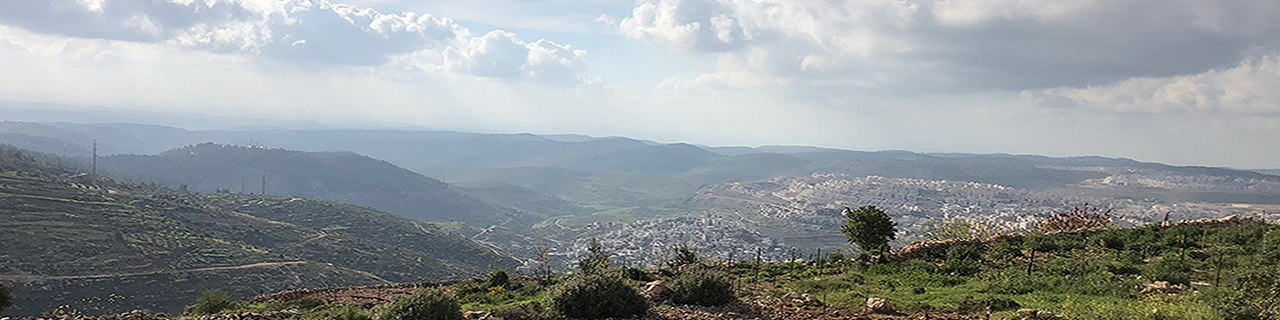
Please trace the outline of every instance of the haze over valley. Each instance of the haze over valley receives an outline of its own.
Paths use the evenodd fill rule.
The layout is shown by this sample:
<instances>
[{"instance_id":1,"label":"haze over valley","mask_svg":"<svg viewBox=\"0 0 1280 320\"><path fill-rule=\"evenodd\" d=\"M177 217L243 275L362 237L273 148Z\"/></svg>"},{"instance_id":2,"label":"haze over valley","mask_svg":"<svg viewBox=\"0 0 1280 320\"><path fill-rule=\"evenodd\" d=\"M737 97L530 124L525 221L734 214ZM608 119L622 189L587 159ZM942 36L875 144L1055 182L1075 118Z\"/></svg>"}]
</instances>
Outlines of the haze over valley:
<instances>
[{"instance_id":1,"label":"haze over valley","mask_svg":"<svg viewBox=\"0 0 1280 320\"><path fill-rule=\"evenodd\" d=\"M598 138L579 135L493 134L425 130L349 129L299 130L279 129L189 130L174 127L118 123L95 124L0 122L4 143L65 156L82 168L90 161L83 146L99 143L98 170L124 181L199 192L300 197L354 204L425 222L437 223L525 262L524 271L534 268L533 254L538 247L550 247L559 269L571 267L592 237L619 249L618 260L639 266L657 265L663 248L697 242L712 257L744 256L762 247L769 259L785 259L793 250L852 251L841 240L842 208L871 204L886 209L900 225L897 246L923 239L919 232L927 221L940 218L993 219L1011 227L1025 228L1037 218L1073 206L1091 205L1114 210L1119 224L1133 226L1172 221L1239 216L1275 218L1280 204L1280 177L1258 171L1205 167L1184 167L1105 157L1058 158L1027 155L925 154L902 151L857 151L799 146L721 147L662 143L618 137Z\"/></svg>"}]
</instances>

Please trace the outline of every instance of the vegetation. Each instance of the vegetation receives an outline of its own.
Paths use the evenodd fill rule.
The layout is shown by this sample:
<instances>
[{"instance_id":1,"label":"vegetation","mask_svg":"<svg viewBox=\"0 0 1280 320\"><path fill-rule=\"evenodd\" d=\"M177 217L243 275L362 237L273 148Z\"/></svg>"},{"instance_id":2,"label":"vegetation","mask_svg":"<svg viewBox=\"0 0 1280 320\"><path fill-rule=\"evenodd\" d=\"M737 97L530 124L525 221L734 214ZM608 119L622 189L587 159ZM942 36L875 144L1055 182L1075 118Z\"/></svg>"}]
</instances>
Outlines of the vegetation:
<instances>
[{"instance_id":1,"label":"vegetation","mask_svg":"<svg viewBox=\"0 0 1280 320\"><path fill-rule=\"evenodd\" d=\"M1114 227L1111 217L1112 210L1103 211L1101 208L1086 205L1082 207L1073 207L1070 211L1059 212L1039 220L1034 227L1036 231L1045 232L1052 232L1096 230L1108 229Z\"/></svg>"},{"instance_id":2,"label":"vegetation","mask_svg":"<svg viewBox=\"0 0 1280 320\"><path fill-rule=\"evenodd\" d=\"M126 312L140 307L177 314L203 291L218 288L236 296L248 296L292 289L420 281L481 274L489 268L514 268L519 263L459 234L432 225L357 206L289 197L276 197L242 194L209 194L172 190L152 185L122 183L109 178L86 175L72 161L0 145L0 217L0 270L0 274L35 274L32 279L55 290L17 289L12 314L31 317L47 310L59 309L92 314ZM105 296L124 295L124 299L105 300Z\"/></svg>"},{"instance_id":3,"label":"vegetation","mask_svg":"<svg viewBox=\"0 0 1280 320\"><path fill-rule=\"evenodd\" d=\"M191 191L214 192L220 189L245 193L263 193L263 187L268 195L288 195L356 204L423 221L465 221L484 225L501 223L515 217L519 220L528 220L512 210L490 204L450 188L442 182L380 160L345 152L306 152L278 149L257 148L205 143L179 148L156 155L116 155L99 158L99 167L131 180L155 182L173 188L186 184Z\"/></svg>"},{"instance_id":4,"label":"vegetation","mask_svg":"<svg viewBox=\"0 0 1280 320\"><path fill-rule=\"evenodd\" d=\"M489 273L488 278L486 282L486 287L491 288L505 288L509 285L510 277L506 271L499 269L493 271Z\"/></svg>"},{"instance_id":5,"label":"vegetation","mask_svg":"<svg viewBox=\"0 0 1280 320\"><path fill-rule=\"evenodd\" d=\"M682 244L676 246L673 250L673 257L671 262L669 263L671 267L679 267L698 263L702 260L697 248L687 244Z\"/></svg>"},{"instance_id":6,"label":"vegetation","mask_svg":"<svg viewBox=\"0 0 1280 320\"><path fill-rule=\"evenodd\" d=\"M215 314L231 308L234 303L229 294L224 291L219 289L204 292L198 297L195 304L191 306L187 313L191 315L196 316Z\"/></svg>"},{"instance_id":7,"label":"vegetation","mask_svg":"<svg viewBox=\"0 0 1280 320\"><path fill-rule=\"evenodd\" d=\"M12 305L13 298L12 289L12 285L4 281L0 281L0 312L2 312L6 309Z\"/></svg>"},{"instance_id":8,"label":"vegetation","mask_svg":"<svg viewBox=\"0 0 1280 320\"><path fill-rule=\"evenodd\" d=\"M669 286L671 293L670 300L675 303L708 306L722 305L735 299L733 287L733 281L729 275L723 272L704 269L696 269L682 274L674 279Z\"/></svg>"},{"instance_id":9,"label":"vegetation","mask_svg":"<svg viewBox=\"0 0 1280 320\"><path fill-rule=\"evenodd\" d=\"M586 275L571 279L564 283L550 289L547 295L547 302L550 308L557 314L565 317L582 319L623 318L645 313L649 309L649 304L645 297L641 296L637 289L620 278L609 275Z\"/></svg>"},{"instance_id":10,"label":"vegetation","mask_svg":"<svg viewBox=\"0 0 1280 320\"><path fill-rule=\"evenodd\" d=\"M578 264L579 269L583 275L597 274L609 268L611 264L610 254L597 239L593 238L588 245L588 255L580 260Z\"/></svg>"},{"instance_id":11,"label":"vegetation","mask_svg":"<svg viewBox=\"0 0 1280 320\"><path fill-rule=\"evenodd\" d=\"M978 218L970 219L945 217L941 219L927 221L921 228L921 233L924 238L928 240L973 239L982 239L1001 234L1008 233L1013 231L1003 225L997 220L989 218Z\"/></svg>"},{"instance_id":12,"label":"vegetation","mask_svg":"<svg viewBox=\"0 0 1280 320\"><path fill-rule=\"evenodd\" d=\"M463 318L458 301L445 291L437 289L422 289L409 296L403 297L388 305L379 315L378 320L462 320Z\"/></svg>"},{"instance_id":13,"label":"vegetation","mask_svg":"<svg viewBox=\"0 0 1280 320\"><path fill-rule=\"evenodd\" d=\"M918 254L897 255L897 259L865 260L830 257L819 262L791 262L767 264L705 260L688 265L685 272L628 268L603 269L596 273L544 278L506 276L505 285L498 286L505 271L457 283L441 289L458 295L459 310L492 312L493 316L505 319L533 319L626 317L647 312L650 304L636 289L649 279L667 279L668 302L674 305L722 305L742 296L748 299L789 297L794 293L809 295L813 300L802 304L863 309L867 298L886 298L907 314L925 311L980 315L993 312L992 318L1013 317L1020 307L1047 311L1071 319L1275 319L1280 313L1280 267L1274 261L1280 257L1280 226L1244 220L1220 224L1194 224L1001 236L992 239L949 242ZM386 306L337 304L317 307L304 301L266 306L238 303L232 310L302 310L299 320L336 319L363 320L362 315L383 314L411 300L406 297Z\"/></svg>"},{"instance_id":14,"label":"vegetation","mask_svg":"<svg viewBox=\"0 0 1280 320\"><path fill-rule=\"evenodd\" d=\"M846 235L850 243L855 244L864 252L885 252L889 249L888 245L889 241L895 238L896 224L886 212L873 206L864 206L855 210L845 207L844 214L847 218L847 222L840 230Z\"/></svg>"}]
</instances>

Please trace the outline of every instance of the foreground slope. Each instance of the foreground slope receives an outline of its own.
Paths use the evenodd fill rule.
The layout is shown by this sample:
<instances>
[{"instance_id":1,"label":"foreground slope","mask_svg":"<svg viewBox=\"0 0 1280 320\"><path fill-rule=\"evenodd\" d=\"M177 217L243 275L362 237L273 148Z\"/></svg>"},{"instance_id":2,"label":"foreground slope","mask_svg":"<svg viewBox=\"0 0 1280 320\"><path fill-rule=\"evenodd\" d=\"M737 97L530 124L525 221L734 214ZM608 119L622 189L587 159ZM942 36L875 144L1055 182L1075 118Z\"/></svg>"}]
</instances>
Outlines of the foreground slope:
<instances>
[{"instance_id":1,"label":"foreground slope","mask_svg":"<svg viewBox=\"0 0 1280 320\"><path fill-rule=\"evenodd\" d=\"M297 198L269 197L240 194L207 194L169 190L92 177L70 167L56 164L61 159L0 145L0 244L0 280L14 282L17 301L10 314L35 315L62 305L85 312L108 312L141 308L175 313L206 289L223 288L240 297L288 289L376 284L389 282L449 279L469 276L494 268L510 268L518 262L495 253L489 248L437 227L363 207Z\"/></svg>"}]
</instances>

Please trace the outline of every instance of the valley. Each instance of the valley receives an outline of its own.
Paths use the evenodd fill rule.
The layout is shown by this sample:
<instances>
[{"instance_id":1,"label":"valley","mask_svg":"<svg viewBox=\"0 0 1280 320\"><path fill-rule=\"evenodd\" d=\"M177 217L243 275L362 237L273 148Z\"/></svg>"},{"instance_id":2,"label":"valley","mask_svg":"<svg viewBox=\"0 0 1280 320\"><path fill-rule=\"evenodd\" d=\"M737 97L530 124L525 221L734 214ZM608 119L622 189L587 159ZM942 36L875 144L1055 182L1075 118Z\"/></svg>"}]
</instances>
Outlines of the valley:
<instances>
[{"instance_id":1,"label":"valley","mask_svg":"<svg viewBox=\"0 0 1280 320\"><path fill-rule=\"evenodd\" d=\"M986 223L1007 230L1026 230L1039 218L1085 204L1109 210L1118 225L1128 227L1231 216L1279 220L1280 177L1252 171L1175 166L1099 157L1062 158L1004 155L924 154L899 151L868 152L798 147L730 148L658 143L620 138L562 137L422 131L334 130L196 131L145 125L2 123L0 141L60 154L30 152L45 169L12 168L4 185L9 208L68 207L37 215L16 210L6 229L48 231L49 238L24 239L39 245L6 249L3 277L18 283L60 283L68 289L91 282L123 288L134 282L191 281L191 276L219 274L224 283L236 277L265 277L301 272L290 285L306 287L460 279L499 267L531 275L544 267L537 254L544 249L552 270L573 270L593 240L606 245L618 265L653 269L670 258L669 248L689 244L707 258L777 262L835 252L857 253L841 233L843 208L874 205L887 211L898 225L894 248L928 238L922 231L928 224L948 219ZM124 233L81 227L83 216L110 212L122 217L154 217L159 225L186 228L179 231ZM83 181L89 160L75 148L91 137L102 137L101 145L121 145L97 159L102 175L118 178ZM117 239L103 254L89 254L95 239ZM176 247L137 248L136 242L183 244ZM59 256L34 254L49 247L42 243L59 244ZM232 293L242 296L271 289L240 287ZM21 312L51 307L35 303ZM64 245L54 238L81 239ZM20 178L35 169L35 180ZM48 260L16 260L17 255ZM151 154L122 154L127 149Z\"/></svg>"}]
</instances>

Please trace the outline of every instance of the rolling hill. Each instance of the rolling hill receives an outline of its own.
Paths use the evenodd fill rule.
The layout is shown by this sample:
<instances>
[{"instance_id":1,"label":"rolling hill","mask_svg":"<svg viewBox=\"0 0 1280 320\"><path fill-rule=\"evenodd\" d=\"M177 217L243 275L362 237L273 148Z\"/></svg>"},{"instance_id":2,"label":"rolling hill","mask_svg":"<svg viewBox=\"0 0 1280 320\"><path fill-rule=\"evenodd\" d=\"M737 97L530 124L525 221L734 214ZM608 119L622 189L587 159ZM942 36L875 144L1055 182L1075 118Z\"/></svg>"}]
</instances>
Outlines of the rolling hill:
<instances>
[{"instance_id":1,"label":"rolling hill","mask_svg":"<svg viewBox=\"0 0 1280 320\"><path fill-rule=\"evenodd\" d=\"M0 144L0 221L0 279L15 283L16 306L9 312L18 315L35 315L62 305L88 312L122 312L141 307L164 312L177 312L203 290L222 288L240 297L289 289L464 278L496 268L514 268L519 262L448 230L368 208L302 198L223 193L209 194L168 189L92 176L77 168L75 162Z\"/></svg>"},{"instance_id":2,"label":"rolling hill","mask_svg":"<svg viewBox=\"0 0 1280 320\"><path fill-rule=\"evenodd\" d=\"M308 152L222 145L206 143L172 150L154 156L122 155L104 157L99 160L100 168L132 180L158 183L176 188L186 185L192 191L213 192L219 189L241 193L261 193L265 182L266 194L295 196L361 205L423 221L461 221L481 225L512 223L531 223L524 213L504 207L492 205L451 189L444 183L382 161L346 152Z\"/></svg>"}]
</instances>

